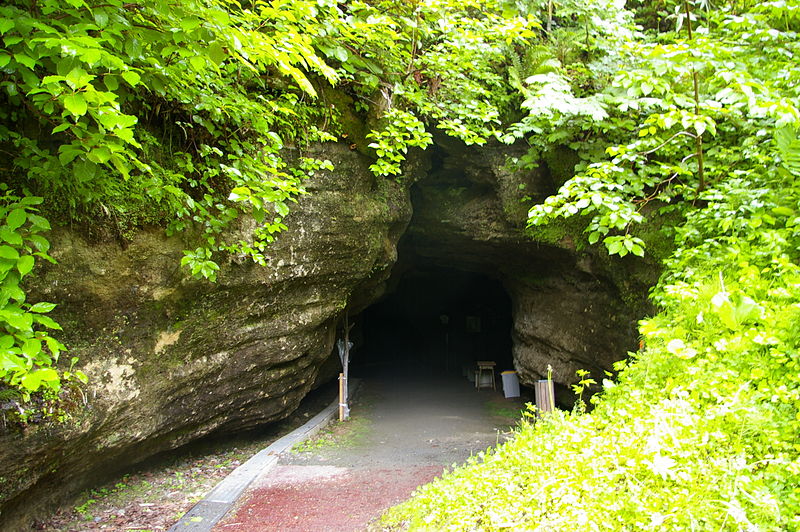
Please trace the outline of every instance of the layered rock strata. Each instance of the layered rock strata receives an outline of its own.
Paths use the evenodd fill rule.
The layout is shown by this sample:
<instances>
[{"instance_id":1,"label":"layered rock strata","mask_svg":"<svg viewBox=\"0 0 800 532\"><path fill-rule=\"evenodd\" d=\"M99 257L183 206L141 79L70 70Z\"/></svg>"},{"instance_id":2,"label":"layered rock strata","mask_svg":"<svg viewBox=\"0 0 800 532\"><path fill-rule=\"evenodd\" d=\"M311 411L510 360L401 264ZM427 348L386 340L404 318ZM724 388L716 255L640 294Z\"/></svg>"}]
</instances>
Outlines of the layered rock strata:
<instances>
[{"instance_id":1,"label":"layered rock strata","mask_svg":"<svg viewBox=\"0 0 800 532\"><path fill-rule=\"evenodd\" d=\"M322 362L330 355L338 322L353 294L377 295L396 258L396 243L411 215L407 189L392 180L376 180L368 168L369 160L344 146L328 145L323 156L335 163L335 172L314 177L285 223L289 228L270 246L267 268L235 256L222 267L215 284L192 280L179 265L185 242L164 236L163 228L139 232L124 247L115 242L90 242L77 231L65 229L52 233L53 255L59 262L36 279L36 299L59 302L53 316L63 325L70 356L78 356L90 383L69 391L73 420L63 424L33 424L21 433L13 431L0 435L0 522L2 530L27 529L23 517L85 487L91 480L165 450L172 449L211 433L240 431L287 417L311 388Z\"/></svg>"}]
</instances>

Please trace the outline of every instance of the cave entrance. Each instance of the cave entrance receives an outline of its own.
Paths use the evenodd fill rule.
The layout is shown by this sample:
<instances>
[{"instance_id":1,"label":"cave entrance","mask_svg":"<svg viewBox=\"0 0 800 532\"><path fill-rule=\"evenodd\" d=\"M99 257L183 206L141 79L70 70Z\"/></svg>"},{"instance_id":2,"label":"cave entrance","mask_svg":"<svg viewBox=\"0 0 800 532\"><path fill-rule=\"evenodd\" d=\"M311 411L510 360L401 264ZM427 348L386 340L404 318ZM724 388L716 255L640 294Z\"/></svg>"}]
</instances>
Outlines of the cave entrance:
<instances>
[{"instance_id":1,"label":"cave entrance","mask_svg":"<svg viewBox=\"0 0 800 532\"><path fill-rule=\"evenodd\" d=\"M389 294L363 311L357 319L356 350L351 364L356 375L377 371L410 372L419 375L463 375L473 367L476 360L494 360L499 371L513 369L511 329L512 325L511 300L500 282L484 274L440 267L416 265L399 274L393 289Z\"/></svg>"}]
</instances>

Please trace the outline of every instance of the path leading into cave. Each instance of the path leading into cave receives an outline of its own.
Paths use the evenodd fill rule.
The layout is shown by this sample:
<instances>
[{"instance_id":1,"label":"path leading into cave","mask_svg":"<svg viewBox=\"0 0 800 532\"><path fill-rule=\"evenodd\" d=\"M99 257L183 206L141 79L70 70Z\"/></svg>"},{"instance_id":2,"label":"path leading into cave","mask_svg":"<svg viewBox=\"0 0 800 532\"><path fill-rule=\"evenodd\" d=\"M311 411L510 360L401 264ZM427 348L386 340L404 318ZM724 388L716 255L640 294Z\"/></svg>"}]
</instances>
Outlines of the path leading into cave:
<instances>
[{"instance_id":1,"label":"path leading into cave","mask_svg":"<svg viewBox=\"0 0 800 532\"><path fill-rule=\"evenodd\" d=\"M362 382L362 389L353 407L351 420L343 424L334 423L317 438L280 457L278 465L254 481L228 515L214 528L215 532L297 531L330 532L363 530L387 508L408 498L415 488L439 476L446 467L462 463L471 456L506 439L524 401L517 399L505 399L500 391L478 390L464 378L444 378L396 371L367 375Z\"/></svg>"}]
</instances>

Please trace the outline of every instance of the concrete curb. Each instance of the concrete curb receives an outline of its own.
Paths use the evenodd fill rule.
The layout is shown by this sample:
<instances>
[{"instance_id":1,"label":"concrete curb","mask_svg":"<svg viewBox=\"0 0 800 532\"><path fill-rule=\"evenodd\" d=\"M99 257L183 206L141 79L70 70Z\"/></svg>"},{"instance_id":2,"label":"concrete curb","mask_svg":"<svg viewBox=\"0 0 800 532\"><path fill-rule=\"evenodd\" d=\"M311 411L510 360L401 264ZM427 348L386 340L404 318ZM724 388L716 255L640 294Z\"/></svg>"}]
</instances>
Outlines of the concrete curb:
<instances>
[{"instance_id":1,"label":"concrete curb","mask_svg":"<svg viewBox=\"0 0 800 532\"><path fill-rule=\"evenodd\" d=\"M226 514L245 490L258 476L267 472L277 464L279 455L299 443L315 435L323 427L338 415L338 398L300 427L279 439L260 451L233 471L176 523L167 532L209 532ZM348 396L352 399L360 383L360 379L350 379Z\"/></svg>"}]
</instances>

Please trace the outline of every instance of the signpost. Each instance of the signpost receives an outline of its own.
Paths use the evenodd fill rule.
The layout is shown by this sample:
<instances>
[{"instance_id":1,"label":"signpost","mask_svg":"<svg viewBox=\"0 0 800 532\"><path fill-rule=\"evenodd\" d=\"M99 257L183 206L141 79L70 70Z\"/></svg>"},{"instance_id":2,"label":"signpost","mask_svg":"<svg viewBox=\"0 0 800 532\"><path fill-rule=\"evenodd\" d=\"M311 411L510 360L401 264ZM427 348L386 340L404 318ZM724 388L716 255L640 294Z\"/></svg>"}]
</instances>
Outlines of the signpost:
<instances>
[{"instance_id":1,"label":"signpost","mask_svg":"<svg viewBox=\"0 0 800 532\"><path fill-rule=\"evenodd\" d=\"M541 416L543 413L552 411L555 409L553 381L549 379L542 379L534 383L536 407L537 407L537 415Z\"/></svg>"},{"instance_id":2,"label":"signpost","mask_svg":"<svg viewBox=\"0 0 800 532\"><path fill-rule=\"evenodd\" d=\"M339 421L343 421L349 418L348 385L349 354L353 344L349 340L349 333L353 325L349 324L349 318L346 312L344 326L344 338L337 341L337 345L340 359L343 371L339 375Z\"/></svg>"}]
</instances>

